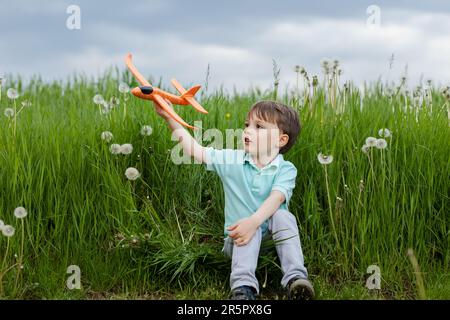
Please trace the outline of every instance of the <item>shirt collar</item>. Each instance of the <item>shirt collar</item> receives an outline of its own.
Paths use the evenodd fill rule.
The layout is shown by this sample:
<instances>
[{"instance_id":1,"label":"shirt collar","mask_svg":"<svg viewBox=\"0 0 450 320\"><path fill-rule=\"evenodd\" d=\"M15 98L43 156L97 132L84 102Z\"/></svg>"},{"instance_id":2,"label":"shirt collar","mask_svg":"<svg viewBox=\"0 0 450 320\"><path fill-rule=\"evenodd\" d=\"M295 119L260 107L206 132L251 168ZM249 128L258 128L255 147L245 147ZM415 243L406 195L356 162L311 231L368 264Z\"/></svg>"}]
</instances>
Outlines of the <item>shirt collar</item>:
<instances>
[{"instance_id":1,"label":"shirt collar","mask_svg":"<svg viewBox=\"0 0 450 320\"><path fill-rule=\"evenodd\" d=\"M250 153L246 152L244 156L244 164L246 161L248 162L254 167L259 170L265 170L275 166L277 169L280 164L281 160L283 160L283 155L279 153L271 162L264 167L263 168L259 168L254 161Z\"/></svg>"}]
</instances>

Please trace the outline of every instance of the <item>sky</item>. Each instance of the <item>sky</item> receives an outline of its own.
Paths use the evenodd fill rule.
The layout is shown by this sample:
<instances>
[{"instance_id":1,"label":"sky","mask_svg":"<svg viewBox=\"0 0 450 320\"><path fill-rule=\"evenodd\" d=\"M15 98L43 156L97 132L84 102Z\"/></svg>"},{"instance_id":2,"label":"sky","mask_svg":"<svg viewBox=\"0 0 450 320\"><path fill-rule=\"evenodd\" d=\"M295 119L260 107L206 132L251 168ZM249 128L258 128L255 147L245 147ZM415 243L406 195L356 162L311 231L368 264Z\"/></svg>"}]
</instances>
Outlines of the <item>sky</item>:
<instances>
[{"instance_id":1,"label":"sky","mask_svg":"<svg viewBox=\"0 0 450 320\"><path fill-rule=\"evenodd\" d=\"M265 90L273 85L273 59L280 69L280 86L293 88L296 82L295 65L303 66L310 75L321 75L321 62L325 59L338 59L343 72L343 81L350 79L358 83L375 80L398 81L407 68L408 84L412 86L431 78L436 84L446 85L450 84L450 0L407 1L307 1L299 0L217 1L213 0L171 1L102 1L0 0L0 74L22 76L25 80L38 73L45 81L65 79L76 73L96 78L113 65L125 70L124 57L129 52L133 53L134 64L146 76L162 80L165 85L174 77L186 86L194 84L204 85L209 64L209 91L222 86L231 92L234 87L239 91L258 86ZM74 20L74 11L66 12L73 4L79 8L79 20ZM80 21L79 28L68 28L67 23L73 27L75 21Z\"/></svg>"}]
</instances>

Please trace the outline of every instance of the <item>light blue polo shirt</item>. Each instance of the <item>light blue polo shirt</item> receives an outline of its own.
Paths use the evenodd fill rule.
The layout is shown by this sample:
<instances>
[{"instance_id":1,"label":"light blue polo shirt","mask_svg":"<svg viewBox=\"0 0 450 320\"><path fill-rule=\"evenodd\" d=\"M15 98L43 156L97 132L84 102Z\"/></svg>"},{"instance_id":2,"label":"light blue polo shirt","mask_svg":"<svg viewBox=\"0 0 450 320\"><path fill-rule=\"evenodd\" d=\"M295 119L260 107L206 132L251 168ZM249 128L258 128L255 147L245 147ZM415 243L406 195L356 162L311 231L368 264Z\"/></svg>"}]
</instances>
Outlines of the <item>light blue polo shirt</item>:
<instances>
[{"instance_id":1,"label":"light blue polo shirt","mask_svg":"<svg viewBox=\"0 0 450 320\"><path fill-rule=\"evenodd\" d=\"M289 161L285 161L282 154L278 154L272 161L263 168L258 168L251 155L243 150L227 149L217 149L210 147L206 147L206 168L207 170L216 172L222 181L225 195L225 218L224 235L228 235L227 227L232 225L241 219L248 217L255 213L270 194L272 190L277 190L283 193L286 199L279 208L288 210L288 205L294 189L297 170L295 166ZM261 227L264 235L268 228L268 221L266 220Z\"/></svg>"}]
</instances>

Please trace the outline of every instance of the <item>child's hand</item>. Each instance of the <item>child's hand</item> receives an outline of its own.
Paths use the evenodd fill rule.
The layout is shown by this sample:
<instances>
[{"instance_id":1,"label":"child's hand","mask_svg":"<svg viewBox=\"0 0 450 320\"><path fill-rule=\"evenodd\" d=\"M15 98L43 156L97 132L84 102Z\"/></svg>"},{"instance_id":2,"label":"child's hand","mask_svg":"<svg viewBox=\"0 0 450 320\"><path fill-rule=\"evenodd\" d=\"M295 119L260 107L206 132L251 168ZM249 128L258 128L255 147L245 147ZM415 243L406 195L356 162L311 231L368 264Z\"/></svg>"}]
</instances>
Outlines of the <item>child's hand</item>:
<instances>
[{"instance_id":1,"label":"child's hand","mask_svg":"<svg viewBox=\"0 0 450 320\"><path fill-rule=\"evenodd\" d=\"M230 237L233 238L236 245L241 246L248 244L252 238L259 226L258 222L252 217L245 218L240 220L235 224L227 228L228 231L232 231L229 234Z\"/></svg>"},{"instance_id":2,"label":"child's hand","mask_svg":"<svg viewBox=\"0 0 450 320\"><path fill-rule=\"evenodd\" d=\"M159 115L166 120L170 118L170 117L166 111L155 102L153 102L155 109L158 115ZM171 110L173 110L173 108L172 104L168 99L164 99L168 105Z\"/></svg>"}]
</instances>

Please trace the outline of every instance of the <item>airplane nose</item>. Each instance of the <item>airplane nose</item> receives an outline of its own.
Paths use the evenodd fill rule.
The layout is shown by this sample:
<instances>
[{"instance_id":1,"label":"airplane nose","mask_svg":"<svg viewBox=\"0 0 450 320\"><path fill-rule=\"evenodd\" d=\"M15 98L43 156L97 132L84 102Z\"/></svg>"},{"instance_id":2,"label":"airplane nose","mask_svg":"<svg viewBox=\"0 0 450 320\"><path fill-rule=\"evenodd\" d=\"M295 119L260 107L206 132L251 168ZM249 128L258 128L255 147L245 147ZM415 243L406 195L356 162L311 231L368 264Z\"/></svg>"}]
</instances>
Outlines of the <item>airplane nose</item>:
<instances>
[{"instance_id":1,"label":"airplane nose","mask_svg":"<svg viewBox=\"0 0 450 320\"><path fill-rule=\"evenodd\" d=\"M134 96L139 97L140 94L141 96L141 91L139 87L136 87L132 89L131 92Z\"/></svg>"},{"instance_id":2,"label":"airplane nose","mask_svg":"<svg viewBox=\"0 0 450 320\"><path fill-rule=\"evenodd\" d=\"M139 88L142 93L145 94L151 94L153 91L153 87L151 86L140 86Z\"/></svg>"}]
</instances>

